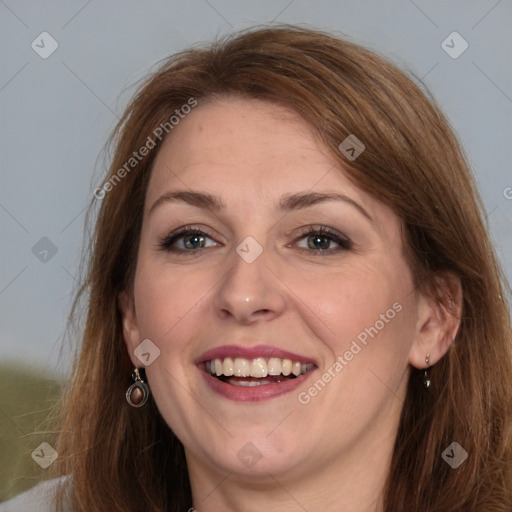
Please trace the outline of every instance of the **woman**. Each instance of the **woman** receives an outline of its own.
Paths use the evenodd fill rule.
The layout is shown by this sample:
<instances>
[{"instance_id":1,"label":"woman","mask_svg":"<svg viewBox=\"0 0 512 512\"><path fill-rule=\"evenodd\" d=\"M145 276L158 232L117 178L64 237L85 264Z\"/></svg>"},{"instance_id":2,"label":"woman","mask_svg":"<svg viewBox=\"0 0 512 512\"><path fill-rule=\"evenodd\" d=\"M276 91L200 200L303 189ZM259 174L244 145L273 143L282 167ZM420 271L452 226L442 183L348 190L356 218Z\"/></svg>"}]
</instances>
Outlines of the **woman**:
<instances>
[{"instance_id":1,"label":"woman","mask_svg":"<svg viewBox=\"0 0 512 512\"><path fill-rule=\"evenodd\" d=\"M88 312L82 347L65 400L55 472L68 477L58 488L63 511L218 511L289 510L365 512L512 511L511 329L503 282L482 218L482 206L457 140L439 109L413 82L391 64L363 48L317 31L281 26L241 33L208 47L174 55L138 90L114 133L115 151L109 174L94 194L99 209L87 277L81 294Z\"/></svg>"}]
</instances>

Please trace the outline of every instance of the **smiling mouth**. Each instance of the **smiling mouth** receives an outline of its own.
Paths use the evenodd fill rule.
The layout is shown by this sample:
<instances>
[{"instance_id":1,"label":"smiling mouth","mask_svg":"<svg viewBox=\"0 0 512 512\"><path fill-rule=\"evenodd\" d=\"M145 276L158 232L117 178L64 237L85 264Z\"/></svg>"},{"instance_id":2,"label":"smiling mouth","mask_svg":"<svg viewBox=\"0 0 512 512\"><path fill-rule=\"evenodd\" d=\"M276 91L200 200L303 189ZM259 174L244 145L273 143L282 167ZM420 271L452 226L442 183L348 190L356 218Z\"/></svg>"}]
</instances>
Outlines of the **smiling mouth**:
<instances>
[{"instance_id":1,"label":"smiling mouth","mask_svg":"<svg viewBox=\"0 0 512 512\"><path fill-rule=\"evenodd\" d=\"M217 358L205 361L204 368L207 373L221 381L236 386L243 386L248 387L264 385L282 382L295 379L314 369L315 365L312 363L303 363L285 358L275 358L277 357L265 358L261 357L252 359L227 357L225 358Z\"/></svg>"}]
</instances>

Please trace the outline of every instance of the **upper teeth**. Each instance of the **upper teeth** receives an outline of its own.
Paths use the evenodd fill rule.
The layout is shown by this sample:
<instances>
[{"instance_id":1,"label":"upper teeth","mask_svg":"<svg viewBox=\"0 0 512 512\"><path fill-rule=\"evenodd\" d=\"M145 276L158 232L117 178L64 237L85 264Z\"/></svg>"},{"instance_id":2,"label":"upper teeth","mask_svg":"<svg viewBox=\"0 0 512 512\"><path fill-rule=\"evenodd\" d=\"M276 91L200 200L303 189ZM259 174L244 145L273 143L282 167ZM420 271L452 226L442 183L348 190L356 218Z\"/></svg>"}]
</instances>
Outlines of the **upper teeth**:
<instances>
[{"instance_id":1,"label":"upper teeth","mask_svg":"<svg viewBox=\"0 0 512 512\"><path fill-rule=\"evenodd\" d=\"M275 376L282 375L287 376L291 374L298 376L305 373L314 366L312 363L306 363L273 357L267 359L261 357L253 359L237 358L226 357L223 360L219 358L207 361L205 365L207 372L217 376L226 376L263 378L268 375Z\"/></svg>"}]
</instances>

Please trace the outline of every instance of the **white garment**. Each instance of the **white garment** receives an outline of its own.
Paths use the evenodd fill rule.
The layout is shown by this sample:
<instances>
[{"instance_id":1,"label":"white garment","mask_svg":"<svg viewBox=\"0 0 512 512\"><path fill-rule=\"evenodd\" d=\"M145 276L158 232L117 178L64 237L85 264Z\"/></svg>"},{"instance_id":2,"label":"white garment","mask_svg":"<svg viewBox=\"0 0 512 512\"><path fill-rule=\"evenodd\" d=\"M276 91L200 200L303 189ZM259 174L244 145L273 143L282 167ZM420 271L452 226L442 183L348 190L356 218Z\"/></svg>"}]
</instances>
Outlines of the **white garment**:
<instances>
[{"instance_id":1,"label":"white garment","mask_svg":"<svg viewBox=\"0 0 512 512\"><path fill-rule=\"evenodd\" d=\"M30 489L20 494L7 502L0 503L0 512L55 512L54 496L58 486L62 481L69 480L68 476L42 482ZM71 512L71 509L64 507L65 512Z\"/></svg>"}]
</instances>

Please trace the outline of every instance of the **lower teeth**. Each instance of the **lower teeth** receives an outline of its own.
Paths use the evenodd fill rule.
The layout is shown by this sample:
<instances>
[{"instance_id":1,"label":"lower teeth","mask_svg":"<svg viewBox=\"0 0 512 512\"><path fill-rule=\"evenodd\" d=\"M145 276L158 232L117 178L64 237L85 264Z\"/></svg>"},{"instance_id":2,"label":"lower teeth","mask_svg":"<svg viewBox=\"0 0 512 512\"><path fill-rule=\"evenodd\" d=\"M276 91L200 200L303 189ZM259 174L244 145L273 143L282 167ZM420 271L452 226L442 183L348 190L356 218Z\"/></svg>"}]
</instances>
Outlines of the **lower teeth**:
<instances>
[{"instance_id":1,"label":"lower teeth","mask_svg":"<svg viewBox=\"0 0 512 512\"><path fill-rule=\"evenodd\" d=\"M232 385L239 386L250 387L269 384L278 383L293 379L297 377L291 375L289 376L284 376L280 375L272 379L259 378L261 379L253 378L250 380L240 377L226 377L222 376L216 378L224 382Z\"/></svg>"},{"instance_id":2,"label":"lower teeth","mask_svg":"<svg viewBox=\"0 0 512 512\"><path fill-rule=\"evenodd\" d=\"M238 381L234 381L233 379L229 379L227 382L232 385L239 386L250 387L269 384L272 382L267 380L257 381L246 381L242 380Z\"/></svg>"}]
</instances>

